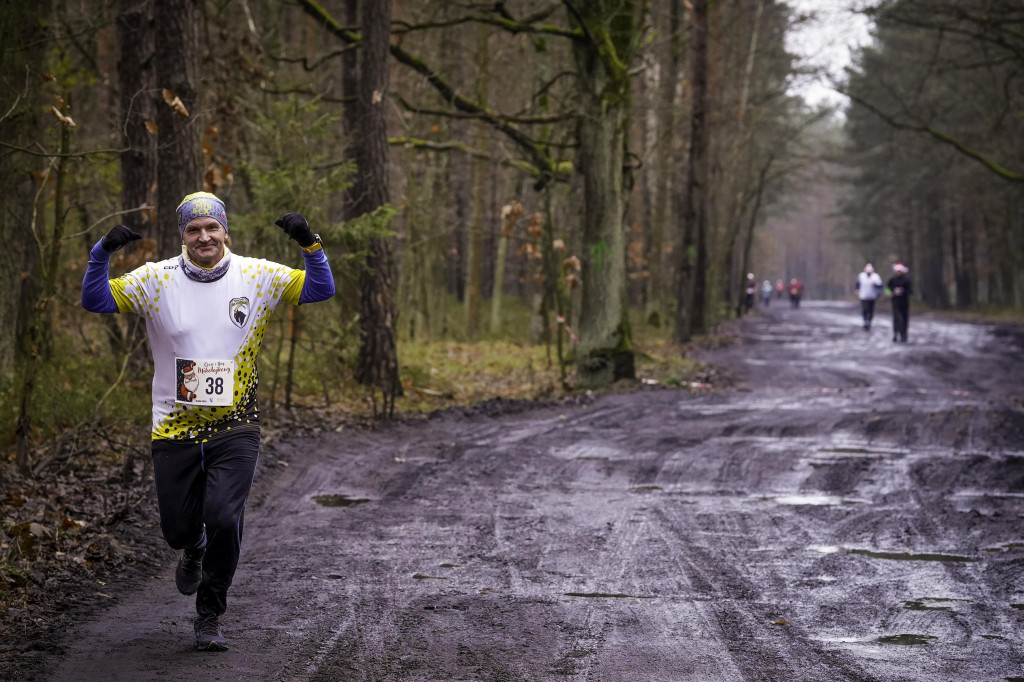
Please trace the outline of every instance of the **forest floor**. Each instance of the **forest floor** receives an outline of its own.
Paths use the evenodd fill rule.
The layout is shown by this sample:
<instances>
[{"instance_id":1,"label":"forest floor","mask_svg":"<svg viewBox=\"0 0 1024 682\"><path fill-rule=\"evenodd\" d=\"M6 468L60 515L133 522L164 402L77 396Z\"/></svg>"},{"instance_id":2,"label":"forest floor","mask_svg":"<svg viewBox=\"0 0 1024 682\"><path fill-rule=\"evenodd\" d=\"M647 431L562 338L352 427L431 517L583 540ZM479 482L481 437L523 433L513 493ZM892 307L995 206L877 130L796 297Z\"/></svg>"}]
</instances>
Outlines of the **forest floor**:
<instances>
[{"instance_id":1,"label":"forest floor","mask_svg":"<svg viewBox=\"0 0 1024 682\"><path fill-rule=\"evenodd\" d=\"M6 554L48 553L54 560L6 576L8 594L35 594L1 613L0 679L194 679L809 680L1024 679L1024 537L1019 529L1024 490L1024 330L1016 325L915 315L909 344L893 344L885 318L870 333L859 328L855 303L808 303L802 309L763 308L729 328L732 343L693 351L695 376L669 390L656 378L616 392L553 397L544 403L497 399L367 429L364 424L279 420L270 430L247 514L245 546L224 626L233 648L223 655L190 654L190 601L173 590L174 555L160 541L143 457L124 486L120 467L97 465L64 490L50 483L8 497L7 510L65 514L66 521L25 521L8 531Z\"/></svg>"}]
</instances>

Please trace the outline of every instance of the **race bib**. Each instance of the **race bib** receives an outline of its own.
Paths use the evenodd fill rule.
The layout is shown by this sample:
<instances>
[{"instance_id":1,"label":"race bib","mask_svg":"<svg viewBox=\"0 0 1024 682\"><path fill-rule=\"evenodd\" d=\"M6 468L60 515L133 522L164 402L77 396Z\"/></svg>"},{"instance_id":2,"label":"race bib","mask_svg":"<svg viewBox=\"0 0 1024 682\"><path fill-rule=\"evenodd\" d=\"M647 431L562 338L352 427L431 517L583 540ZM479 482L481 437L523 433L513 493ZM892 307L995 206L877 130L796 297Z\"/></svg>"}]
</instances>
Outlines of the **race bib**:
<instances>
[{"instance_id":1,"label":"race bib","mask_svg":"<svg viewBox=\"0 0 1024 682\"><path fill-rule=\"evenodd\" d=\"M176 388L175 403L214 406L229 406L233 404L234 388L234 360L189 359L176 358Z\"/></svg>"}]
</instances>

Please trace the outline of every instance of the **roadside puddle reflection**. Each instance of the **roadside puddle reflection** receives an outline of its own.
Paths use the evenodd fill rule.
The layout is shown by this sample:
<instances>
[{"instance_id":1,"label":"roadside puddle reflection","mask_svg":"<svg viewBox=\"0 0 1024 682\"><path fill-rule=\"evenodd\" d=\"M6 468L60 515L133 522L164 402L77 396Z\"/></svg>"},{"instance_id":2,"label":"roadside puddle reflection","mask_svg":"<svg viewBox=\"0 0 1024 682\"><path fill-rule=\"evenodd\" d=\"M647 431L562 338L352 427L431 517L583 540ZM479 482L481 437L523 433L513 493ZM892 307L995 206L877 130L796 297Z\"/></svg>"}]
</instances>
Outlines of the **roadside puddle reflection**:
<instances>
[{"instance_id":1,"label":"roadside puddle reflection","mask_svg":"<svg viewBox=\"0 0 1024 682\"><path fill-rule=\"evenodd\" d=\"M919 552L907 551L903 552L881 551L858 548L853 548L825 545L811 545L806 548L810 551L825 554L845 553L886 560L903 561L957 562L967 563L980 562L980 558L968 556L941 553Z\"/></svg>"},{"instance_id":2,"label":"roadside puddle reflection","mask_svg":"<svg viewBox=\"0 0 1024 682\"><path fill-rule=\"evenodd\" d=\"M939 640L934 636L918 634L900 634L880 637L874 640L882 644L905 645L924 645Z\"/></svg>"},{"instance_id":3,"label":"roadside puddle reflection","mask_svg":"<svg viewBox=\"0 0 1024 682\"><path fill-rule=\"evenodd\" d=\"M368 502L368 499L360 498L351 498L345 495L337 494L330 494L326 495L321 495L313 496L312 499L316 504L326 507L347 507L362 504Z\"/></svg>"},{"instance_id":4,"label":"roadside puddle reflection","mask_svg":"<svg viewBox=\"0 0 1024 682\"><path fill-rule=\"evenodd\" d=\"M769 497L760 497L758 501L771 502L782 505L795 506L834 506L863 504L864 500L849 499L823 494L791 494Z\"/></svg>"},{"instance_id":5,"label":"roadside puddle reflection","mask_svg":"<svg viewBox=\"0 0 1024 682\"><path fill-rule=\"evenodd\" d=\"M637 595L621 593L586 592L585 592L566 592L563 596L585 598L599 598L622 599L626 599L630 598L635 599L653 599L653 596Z\"/></svg>"},{"instance_id":6,"label":"roadside puddle reflection","mask_svg":"<svg viewBox=\"0 0 1024 682\"><path fill-rule=\"evenodd\" d=\"M901 561L923 561L946 562L979 562L979 558L957 555L938 553L893 552L878 551L863 549L844 549L845 552L874 558Z\"/></svg>"},{"instance_id":7,"label":"roadside puddle reflection","mask_svg":"<svg viewBox=\"0 0 1024 682\"><path fill-rule=\"evenodd\" d=\"M947 604L954 601L970 601L968 600L959 600L927 597L922 598L907 600L903 603L906 610L921 611L953 611L952 606L940 604Z\"/></svg>"}]
</instances>

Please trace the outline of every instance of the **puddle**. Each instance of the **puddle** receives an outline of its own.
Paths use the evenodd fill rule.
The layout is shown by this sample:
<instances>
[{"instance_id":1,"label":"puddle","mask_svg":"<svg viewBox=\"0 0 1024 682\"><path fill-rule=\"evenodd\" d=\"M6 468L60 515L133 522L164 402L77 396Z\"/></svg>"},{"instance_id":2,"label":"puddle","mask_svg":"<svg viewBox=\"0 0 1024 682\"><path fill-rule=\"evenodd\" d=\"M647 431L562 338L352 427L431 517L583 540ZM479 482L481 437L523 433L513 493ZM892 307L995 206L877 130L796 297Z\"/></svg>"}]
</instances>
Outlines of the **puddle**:
<instances>
[{"instance_id":1,"label":"puddle","mask_svg":"<svg viewBox=\"0 0 1024 682\"><path fill-rule=\"evenodd\" d=\"M316 504L327 507L347 507L366 503L370 500L361 498L350 498L344 495L338 494L330 494L328 495L321 495L313 496L312 499Z\"/></svg>"},{"instance_id":2,"label":"puddle","mask_svg":"<svg viewBox=\"0 0 1024 682\"><path fill-rule=\"evenodd\" d=\"M448 578L437 576L432 576L418 573L414 573L412 578L418 580L445 580Z\"/></svg>"},{"instance_id":3,"label":"puddle","mask_svg":"<svg viewBox=\"0 0 1024 682\"><path fill-rule=\"evenodd\" d=\"M829 448L820 448L817 452L838 455L868 455L872 456L881 455L904 455L904 452L891 450L875 450L859 447L833 447Z\"/></svg>"},{"instance_id":4,"label":"puddle","mask_svg":"<svg viewBox=\"0 0 1024 682\"><path fill-rule=\"evenodd\" d=\"M901 634L880 637L874 640L882 644L905 645L923 645L931 643L939 639L935 636L916 634Z\"/></svg>"},{"instance_id":5,"label":"puddle","mask_svg":"<svg viewBox=\"0 0 1024 682\"><path fill-rule=\"evenodd\" d=\"M1011 603L1010 606L1015 609L1020 610L1024 610L1024 603Z\"/></svg>"},{"instance_id":6,"label":"puddle","mask_svg":"<svg viewBox=\"0 0 1024 682\"><path fill-rule=\"evenodd\" d=\"M660 486L656 485L643 485L641 486L635 486L630 488L630 492L654 492L661 491L664 489Z\"/></svg>"},{"instance_id":7,"label":"puddle","mask_svg":"<svg viewBox=\"0 0 1024 682\"><path fill-rule=\"evenodd\" d=\"M619 599L623 598L646 599L653 599L653 596L636 595L620 593L613 593L591 592L586 593L574 592L567 593L564 593L564 596L585 598L606 598Z\"/></svg>"},{"instance_id":8,"label":"puddle","mask_svg":"<svg viewBox=\"0 0 1024 682\"><path fill-rule=\"evenodd\" d=\"M900 561L923 561L946 562L958 562L971 563L980 561L980 558L958 555L939 553L891 552L823 545L811 545L806 548L810 551L825 554L847 553L880 559Z\"/></svg>"},{"instance_id":9,"label":"puddle","mask_svg":"<svg viewBox=\"0 0 1024 682\"><path fill-rule=\"evenodd\" d=\"M1006 637L995 635L981 634L980 637L984 639L992 640L1009 641Z\"/></svg>"},{"instance_id":10,"label":"puddle","mask_svg":"<svg viewBox=\"0 0 1024 682\"><path fill-rule=\"evenodd\" d=\"M860 504L865 503L861 500L848 499L822 494L793 494L759 498L760 501L769 502L773 502L777 504L793 506L834 506Z\"/></svg>"},{"instance_id":11,"label":"puddle","mask_svg":"<svg viewBox=\"0 0 1024 682\"><path fill-rule=\"evenodd\" d=\"M1024 548L1024 542L1018 541L1010 542L1000 544L985 548L984 551L991 552L1005 552Z\"/></svg>"},{"instance_id":12,"label":"puddle","mask_svg":"<svg viewBox=\"0 0 1024 682\"><path fill-rule=\"evenodd\" d=\"M901 561L923 561L946 562L979 562L979 558L957 555L937 553L893 552L878 551L863 549L844 549L845 552L874 558Z\"/></svg>"},{"instance_id":13,"label":"puddle","mask_svg":"<svg viewBox=\"0 0 1024 682\"><path fill-rule=\"evenodd\" d=\"M922 599L907 600L903 603L906 610L919 611L952 611L952 606L932 605L927 602L941 603L951 601L942 599L932 598L920 598Z\"/></svg>"}]
</instances>

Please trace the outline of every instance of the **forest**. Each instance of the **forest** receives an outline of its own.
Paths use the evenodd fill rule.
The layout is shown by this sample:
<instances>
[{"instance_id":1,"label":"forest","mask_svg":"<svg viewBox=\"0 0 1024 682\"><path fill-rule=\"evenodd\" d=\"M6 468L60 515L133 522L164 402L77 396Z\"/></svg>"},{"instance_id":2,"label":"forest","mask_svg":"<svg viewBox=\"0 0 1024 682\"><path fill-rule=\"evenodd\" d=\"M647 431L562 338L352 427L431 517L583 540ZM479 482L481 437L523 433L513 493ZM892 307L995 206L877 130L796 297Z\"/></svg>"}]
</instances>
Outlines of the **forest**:
<instances>
[{"instance_id":1,"label":"forest","mask_svg":"<svg viewBox=\"0 0 1024 682\"><path fill-rule=\"evenodd\" d=\"M151 365L143 327L133 316L87 314L78 303L89 248L114 225L127 224L145 237L115 256L112 274L176 254L174 206L193 190L213 191L227 204L232 250L298 267L298 253L273 223L283 212L300 211L322 237L339 294L322 306L292 308L275 321L260 356L261 399L267 407L350 410L375 418L458 403L465 383L476 380L490 396L543 397L639 380L643 364L664 358L663 384L687 384L686 344L705 342L742 312L743 279L802 279L808 299L846 298L863 263L909 263L920 303L936 309L1011 311L1024 306L1024 7L1014 0L878 0L853 4L872 22L871 39L831 86L845 97L843 107L808 103L795 86L817 75L786 40L815 14L780 0L522 0L505 3L438 0L41 0L4 3L0 11L0 216L3 333L0 337L0 477L34 476L88 453L123 458L145 451Z\"/></svg>"}]
</instances>

